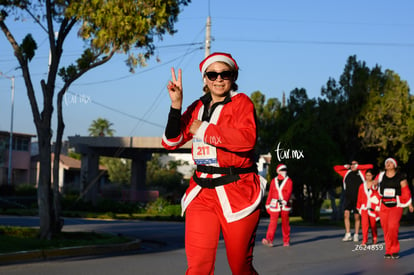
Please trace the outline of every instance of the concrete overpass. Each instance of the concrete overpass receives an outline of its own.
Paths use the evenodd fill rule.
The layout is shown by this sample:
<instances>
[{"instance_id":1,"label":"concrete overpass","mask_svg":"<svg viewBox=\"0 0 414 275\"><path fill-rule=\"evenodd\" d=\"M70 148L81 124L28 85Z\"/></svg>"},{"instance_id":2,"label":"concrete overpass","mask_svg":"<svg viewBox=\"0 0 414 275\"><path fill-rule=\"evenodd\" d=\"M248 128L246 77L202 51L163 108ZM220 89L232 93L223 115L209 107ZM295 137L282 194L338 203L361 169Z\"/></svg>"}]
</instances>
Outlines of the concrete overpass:
<instances>
[{"instance_id":1,"label":"concrete overpass","mask_svg":"<svg viewBox=\"0 0 414 275\"><path fill-rule=\"evenodd\" d=\"M132 159L131 172L131 186L130 199L135 200L138 192L145 191L146 168L146 164L151 158L153 153L167 153L171 152L178 153L191 153L191 142L186 143L183 147L174 151L167 151L161 144L161 137L99 137L77 136L68 137L70 145L75 148L75 152L81 154L81 191L87 200L94 201L97 187L97 183L101 175L99 173L99 157L102 156Z\"/></svg>"}]
</instances>

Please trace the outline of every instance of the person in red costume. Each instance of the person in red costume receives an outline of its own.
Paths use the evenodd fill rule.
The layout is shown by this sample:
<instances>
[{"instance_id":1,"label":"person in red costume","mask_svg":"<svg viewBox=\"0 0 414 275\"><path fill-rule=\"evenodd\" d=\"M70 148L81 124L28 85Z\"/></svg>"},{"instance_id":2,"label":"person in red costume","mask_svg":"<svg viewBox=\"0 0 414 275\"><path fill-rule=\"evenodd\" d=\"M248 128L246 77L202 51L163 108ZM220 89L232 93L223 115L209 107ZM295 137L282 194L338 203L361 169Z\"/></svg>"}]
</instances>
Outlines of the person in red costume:
<instances>
[{"instance_id":1,"label":"person in red costume","mask_svg":"<svg viewBox=\"0 0 414 275\"><path fill-rule=\"evenodd\" d=\"M376 223L379 219L380 201L381 198L378 191L378 181L374 180L374 175L372 169L368 169L365 173L365 181L361 184L359 188L357 204L357 208L361 216L361 223L363 239L361 244L366 245L368 241L369 229L371 229L372 239L374 245L378 242L377 226Z\"/></svg>"},{"instance_id":2,"label":"person in red costume","mask_svg":"<svg viewBox=\"0 0 414 275\"><path fill-rule=\"evenodd\" d=\"M270 216L270 220L267 231L266 238L262 239L262 243L267 246L272 247L275 233L276 232L279 215L281 216L282 224L283 245L286 247L290 245L290 236L289 213L291 209L291 206L289 201L292 193L293 184L291 179L287 176L287 166L283 164L278 164L276 171L278 175L272 181L269 189L269 193L267 198L265 207Z\"/></svg>"},{"instance_id":3,"label":"person in red costume","mask_svg":"<svg viewBox=\"0 0 414 275\"><path fill-rule=\"evenodd\" d=\"M381 225L384 233L385 247L385 253L384 258L399 259L399 254L400 246L398 238L400 222L404 207L409 207L409 211L413 212L414 210L411 197L411 192L408 183L406 174L396 169L398 168L397 161L393 158L387 158L385 161L385 171L380 173L378 176L379 188L381 197L380 218Z\"/></svg>"},{"instance_id":4,"label":"person in red costume","mask_svg":"<svg viewBox=\"0 0 414 275\"><path fill-rule=\"evenodd\" d=\"M228 263L233 274L258 274L253 266L253 250L257 228L260 216L260 204L266 188L266 181L261 179L257 173L254 150L257 137L256 119L254 105L247 95L237 92L238 64L229 53L213 53L205 58L199 66L204 84L204 95L195 101L181 114L183 97L182 70L178 69L178 75L171 69L172 78L167 87L171 101L171 105L167 125L162 140L162 145L169 150L177 149L189 141L192 140L192 156L197 167L181 200L183 215L185 211L185 247L188 265L186 274L214 274L217 247L221 230L225 241Z\"/></svg>"},{"instance_id":5,"label":"person in red costume","mask_svg":"<svg viewBox=\"0 0 414 275\"><path fill-rule=\"evenodd\" d=\"M366 170L374 168L372 164L358 164L358 162L354 160L351 164L339 165L335 165L334 169L337 173L343 177L344 203L344 215L345 235L341 241L351 241L358 242L359 238L360 216L356 207L357 203L359 187L363 182L365 177L364 175ZM352 239L350 228L350 216L353 211L354 215L355 231Z\"/></svg>"}]
</instances>

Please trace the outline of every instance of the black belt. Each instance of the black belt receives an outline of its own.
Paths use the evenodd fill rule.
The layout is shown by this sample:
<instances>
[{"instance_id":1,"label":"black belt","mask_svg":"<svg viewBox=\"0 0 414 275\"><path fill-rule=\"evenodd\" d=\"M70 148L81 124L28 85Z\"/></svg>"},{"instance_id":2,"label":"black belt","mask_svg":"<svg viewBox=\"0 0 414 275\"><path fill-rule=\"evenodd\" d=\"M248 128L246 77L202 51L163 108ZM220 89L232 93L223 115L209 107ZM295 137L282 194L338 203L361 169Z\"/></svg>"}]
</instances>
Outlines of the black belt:
<instances>
[{"instance_id":1,"label":"black belt","mask_svg":"<svg viewBox=\"0 0 414 275\"><path fill-rule=\"evenodd\" d=\"M383 198L382 201L382 203L386 206L390 208L397 206L397 202L396 200L388 199L388 200Z\"/></svg>"},{"instance_id":2,"label":"black belt","mask_svg":"<svg viewBox=\"0 0 414 275\"><path fill-rule=\"evenodd\" d=\"M226 175L221 177L215 178L199 178L195 173L193 176L194 181L200 186L204 188L214 189L215 187L227 184L233 182L234 182L240 179L240 175Z\"/></svg>"},{"instance_id":3,"label":"black belt","mask_svg":"<svg viewBox=\"0 0 414 275\"><path fill-rule=\"evenodd\" d=\"M214 174L218 174L235 175L249 173L253 172L257 173L257 167L256 165L249 167L245 168L233 167L220 167L201 165L197 165L197 166L196 170L203 173Z\"/></svg>"},{"instance_id":4,"label":"black belt","mask_svg":"<svg viewBox=\"0 0 414 275\"><path fill-rule=\"evenodd\" d=\"M218 186L224 185L239 180L240 178L239 174L242 174L254 172L257 173L257 167L253 166L245 168L227 167L216 167L212 166L198 165L196 170L203 173L214 174L224 174L226 175L216 178L199 178L194 172L193 178L196 183L202 187L212 189Z\"/></svg>"}]
</instances>

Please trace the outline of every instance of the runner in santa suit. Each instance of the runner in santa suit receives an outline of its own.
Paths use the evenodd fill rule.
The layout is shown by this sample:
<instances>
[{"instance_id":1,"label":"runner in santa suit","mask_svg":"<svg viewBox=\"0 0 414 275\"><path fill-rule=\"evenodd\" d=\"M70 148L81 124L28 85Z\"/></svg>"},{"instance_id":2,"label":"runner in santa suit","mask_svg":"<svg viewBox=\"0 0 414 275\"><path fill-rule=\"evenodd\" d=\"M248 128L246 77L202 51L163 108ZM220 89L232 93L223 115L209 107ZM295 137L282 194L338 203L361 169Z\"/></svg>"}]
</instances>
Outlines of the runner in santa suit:
<instances>
[{"instance_id":1,"label":"runner in santa suit","mask_svg":"<svg viewBox=\"0 0 414 275\"><path fill-rule=\"evenodd\" d=\"M376 223L379 219L380 201L381 197L378 191L378 182L374 178L372 169L368 169L365 174L365 181L360 186L358 194L357 208L361 216L361 223L363 239L361 244L366 245L368 241L369 229L371 229L373 244L377 244L378 240L377 227Z\"/></svg>"},{"instance_id":2,"label":"runner in santa suit","mask_svg":"<svg viewBox=\"0 0 414 275\"><path fill-rule=\"evenodd\" d=\"M257 274L253 266L253 250L256 231L260 215L260 205L266 186L266 181L261 181L258 175L254 155L257 131L254 105L247 95L236 92L237 88L238 65L231 55L226 53L213 53L200 62L200 69L204 83L204 95L189 106L185 112L181 114L183 92L181 70L178 71L178 78L172 68L172 79L167 86L171 101L171 107L165 133L162 139L162 145L169 150L174 150L192 140L192 154L197 168L181 201L183 215L185 211L186 224L185 233L185 244L188 266L186 274L214 274L216 253L221 229L226 246L227 257L232 274Z\"/></svg>"},{"instance_id":3,"label":"runner in santa suit","mask_svg":"<svg viewBox=\"0 0 414 275\"><path fill-rule=\"evenodd\" d=\"M359 188L364 179L365 170L374 168L372 164L358 164L358 162L354 160L351 164L339 165L334 166L334 170L343 177L344 203L344 215L345 235L341 241L351 241L358 242L359 238L360 216L356 206L357 204L358 194ZM350 230L350 215L353 211L354 215L355 230L353 238L352 238Z\"/></svg>"},{"instance_id":4,"label":"runner in santa suit","mask_svg":"<svg viewBox=\"0 0 414 275\"><path fill-rule=\"evenodd\" d=\"M287 176L287 167L283 164L279 164L276 170L278 175L272 181L269 189L269 193L267 198L265 207L270 216L270 220L267 231L266 238L262 239L262 243L267 246L272 247L275 233L276 232L279 215L281 215L282 225L283 244L286 248L290 243L290 236L289 213L291 209L291 206L289 201L292 193L293 184L291 179Z\"/></svg>"},{"instance_id":5,"label":"runner in santa suit","mask_svg":"<svg viewBox=\"0 0 414 275\"><path fill-rule=\"evenodd\" d=\"M385 245L385 253L384 258L388 258L399 259L399 254L400 246L398 238L400 221L404 207L409 207L409 211L413 212L414 208L413 208L410 189L408 185L407 179L405 174L397 170L397 161L392 158L387 158L385 161L385 172L381 172L378 176L379 188L381 197L380 216L381 225L384 233Z\"/></svg>"}]
</instances>

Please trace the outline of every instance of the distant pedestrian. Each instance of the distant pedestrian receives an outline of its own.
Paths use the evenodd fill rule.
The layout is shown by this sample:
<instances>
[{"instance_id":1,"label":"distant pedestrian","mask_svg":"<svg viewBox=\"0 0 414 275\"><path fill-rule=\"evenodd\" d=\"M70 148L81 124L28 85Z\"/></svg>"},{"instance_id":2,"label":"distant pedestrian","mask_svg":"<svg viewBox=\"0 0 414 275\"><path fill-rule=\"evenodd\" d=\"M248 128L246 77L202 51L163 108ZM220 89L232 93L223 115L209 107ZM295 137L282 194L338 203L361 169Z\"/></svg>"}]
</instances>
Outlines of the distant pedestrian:
<instances>
[{"instance_id":1,"label":"distant pedestrian","mask_svg":"<svg viewBox=\"0 0 414 275\"><path fill-rule=\"evenodd\" d=\"M364 183L360 185L358 195L357 208L361 216L361 223L363 239L361 244L366 245L368 241L369 234L369 230L371 229L372 239L372 243L375 244L378 242L377 226L376 223L379 219L380 201L381 198L378 189L378 182L374 178L374 174L372 169L368 169L365 174L365 179Z\"/></svg>"},{"instance_id":2,"label":"distant pedestrian","mask_svg":"<svg viewBox=\"0 0 414 275\"><path fill-rule=\"evenodd\" d=\"M399 257L400 246L398 238L400 222L403 212L403 207L409 207L409 211L413 212L414 210L411 197L411 192L408 183L406 174L398 170L397 161L393 158L387 158L385 161L385 171L380 173L378 176L379 188L381 197L380 218L382 228L384 233L385 245L385 253L384 258L398 259Z\"/></svg>"},{"instance_id":3,"label":"distant pedestrian","mask_svg":"<svg viewBox=\"0 0 414 275\"><path fill-rule=\"evenodd\" d=\"M344 213L345 235L341 241L351 241L358 242L359 238L360 216L357 209L357 203L359 187L363 183L365 171L373 168L373 164L367 164L363 165L358 163L357 161L353 160L351 164L339 165L334 166L334 170L343 177L344 206ZM355 214L354 215L354 220L355 230L353 238L351 234L350 217L351 213Z\"/></svg>"},{"instance_id":4,"label":"distant pedestrian","mask_svg":"<svg viewBox=\"0 0 414 275\"><path fill-rule=\"evenodd\" d=\"M290 198L292 193L293 185L292 181L287 174L287 166L283 164L279 164L276 169L277 175L271 182L268 195L265 206L267 211L270 216L270 220L267 231L266 238L262 238L262 243L267 246L272 247L279 217L281 215L282 224L283 246L288 247L290 244L290 232L289 215L291 208L290 202Z\"/></svg>"}]
</instances>

